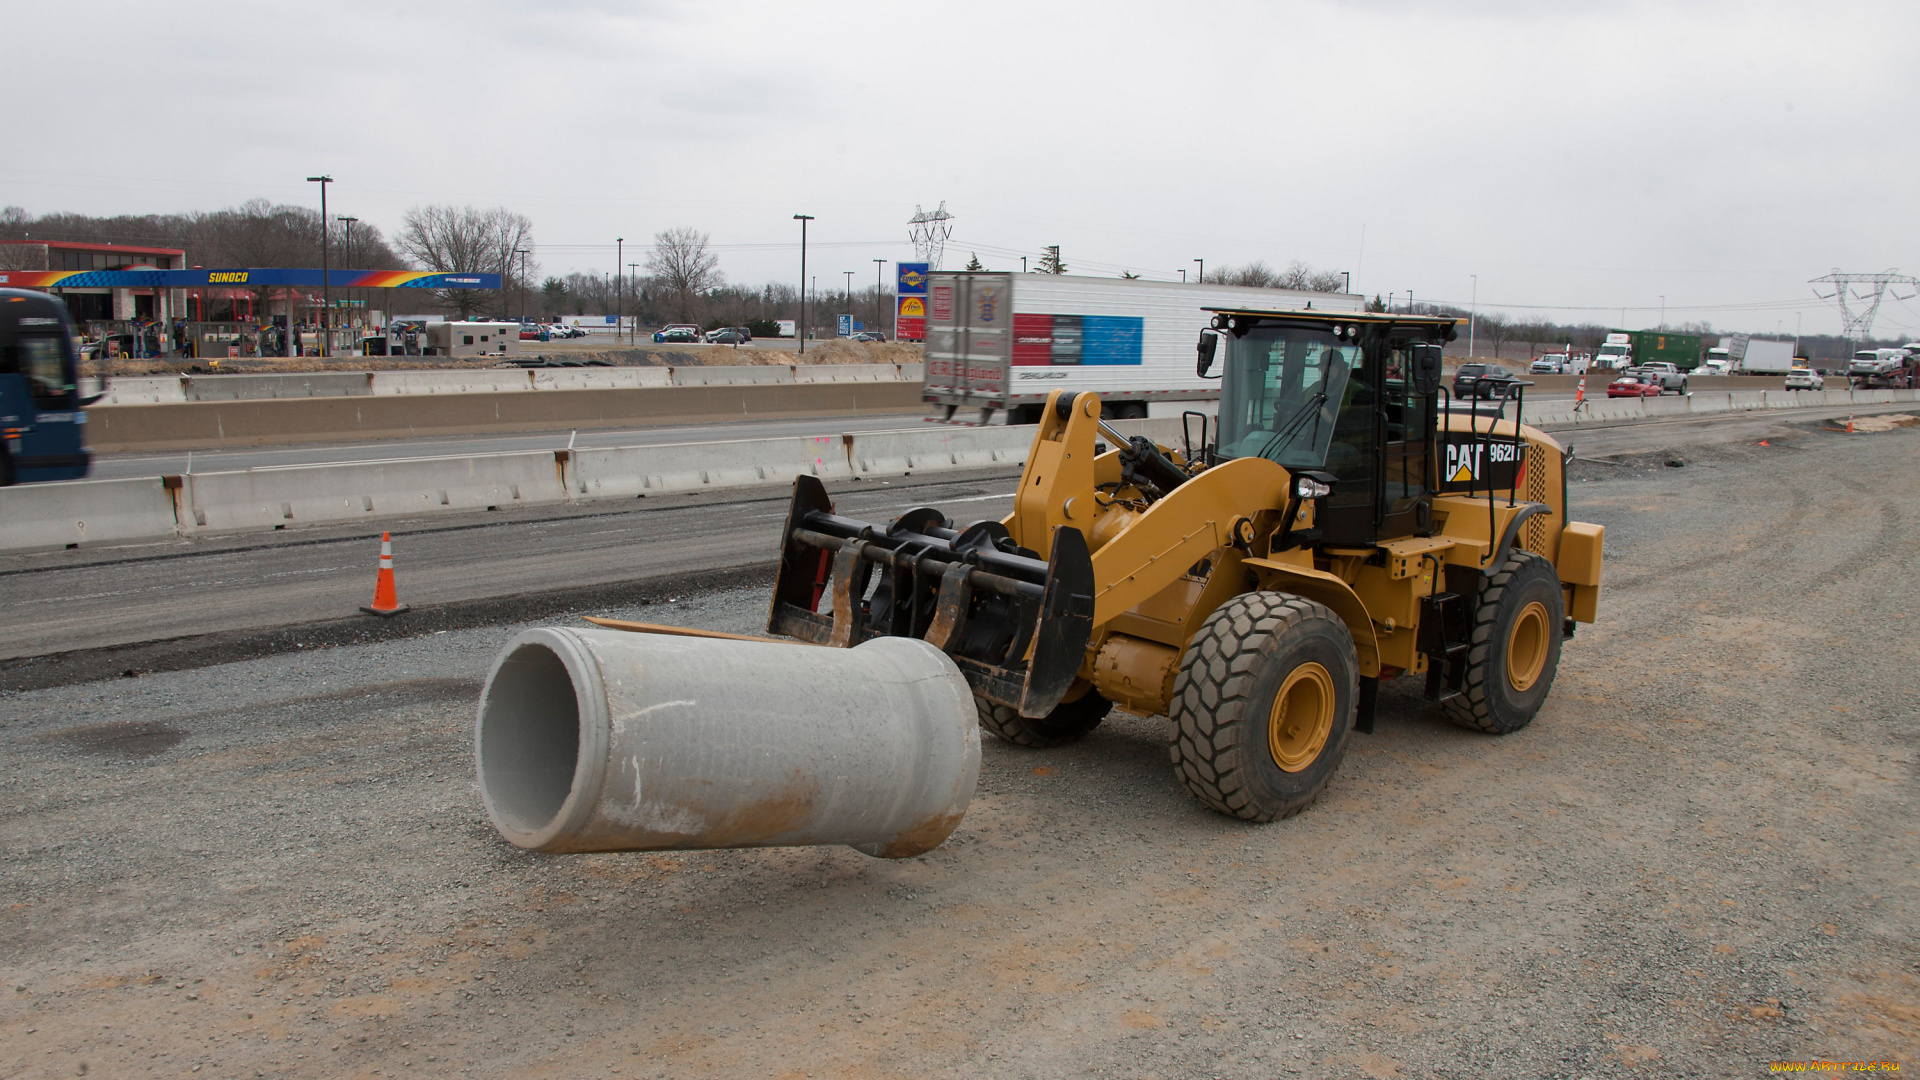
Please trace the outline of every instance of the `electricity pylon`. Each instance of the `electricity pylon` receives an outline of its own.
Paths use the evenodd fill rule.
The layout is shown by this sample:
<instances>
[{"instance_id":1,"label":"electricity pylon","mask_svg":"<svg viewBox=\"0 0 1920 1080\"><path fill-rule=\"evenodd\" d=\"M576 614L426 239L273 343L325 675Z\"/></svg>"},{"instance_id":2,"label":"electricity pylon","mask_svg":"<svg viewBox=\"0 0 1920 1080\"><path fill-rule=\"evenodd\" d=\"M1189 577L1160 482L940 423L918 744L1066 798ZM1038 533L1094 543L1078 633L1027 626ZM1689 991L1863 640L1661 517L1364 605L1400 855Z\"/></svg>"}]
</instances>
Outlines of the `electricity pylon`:
<instances>
[{"instance_id":1,"label":"electricity pylon","mask_svg":"<svg viewBox=\"0 0 1920 1080\"><path fill-rule=\"evenodd\" d=\"M1878 273L1843 273L1836 267L1831 274L1811 280L1812 285L1827 284L1834 286L1833 295L1823 295L1814 289L1817 298L1836 301L1843 320L1843 335L1859 344L1870 338L1872 325L1890 286L1903 284L1920 291L1920 279L1900 274L1894 269ZM1865 309L1856 312L1855 303L1865 303ZM1855 286L1866 286L1868 291L1859 291ZM1894 298L1905 300L1915 297L1898 297L1897 291Z\"/></svg>"},{"instance_id":2,"label":"electricity pylon","mask_svg":"<svg viewBox=\"0 0 1920 1080\"><path fill-rule=\"evenodd\" d=\"M926 262L931 270L941 270L945 242L950 237L954 215L950 214L943 199L935 212L929 213L916 203L916 214L909 219L910 237L919 261Z\"/></svg>"}]
</instances>

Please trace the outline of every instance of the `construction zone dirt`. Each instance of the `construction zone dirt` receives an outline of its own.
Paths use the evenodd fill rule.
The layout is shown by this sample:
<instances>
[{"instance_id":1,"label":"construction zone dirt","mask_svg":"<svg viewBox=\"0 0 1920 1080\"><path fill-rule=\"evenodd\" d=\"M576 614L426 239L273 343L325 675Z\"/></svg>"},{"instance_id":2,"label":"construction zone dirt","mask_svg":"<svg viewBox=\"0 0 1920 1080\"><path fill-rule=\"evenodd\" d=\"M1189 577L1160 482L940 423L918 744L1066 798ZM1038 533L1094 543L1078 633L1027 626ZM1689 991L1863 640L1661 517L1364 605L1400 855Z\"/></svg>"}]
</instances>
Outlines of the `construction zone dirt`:
<instances>
[{"instance_id":1,"label":"construction zone dirt","mask_svg":"<svg viewBox=\"0 0 1920 1080\"><path fill-rule=\"evenodd\" d=\"M1358 735L1326 794L1299 816L1265 826L1230 820L1198 805L1169 769L1167 720L1116 714L1081 742L1039 751L987 739L978 794L952 839L924 857L886 862L840 848L548 857L510 848L489 826L474 785L473 720L480 677L517 625L473 627L0 697L0 1076L945 1077L1745 1077L1804 1060L1920 1062L1920 830L1914 673L1920 666L1920 428L1862 437L1806 430L1743 443L1643 448L1574 466L1573 507L1609 530L1600 620L1569 642L1549 704L1524 731L1492 738L1445 723L1406 678L1383 689L1377 734ZM675 594L603 614L750 633L765 616L762 588Z\"/></svg>"}]
</instances>

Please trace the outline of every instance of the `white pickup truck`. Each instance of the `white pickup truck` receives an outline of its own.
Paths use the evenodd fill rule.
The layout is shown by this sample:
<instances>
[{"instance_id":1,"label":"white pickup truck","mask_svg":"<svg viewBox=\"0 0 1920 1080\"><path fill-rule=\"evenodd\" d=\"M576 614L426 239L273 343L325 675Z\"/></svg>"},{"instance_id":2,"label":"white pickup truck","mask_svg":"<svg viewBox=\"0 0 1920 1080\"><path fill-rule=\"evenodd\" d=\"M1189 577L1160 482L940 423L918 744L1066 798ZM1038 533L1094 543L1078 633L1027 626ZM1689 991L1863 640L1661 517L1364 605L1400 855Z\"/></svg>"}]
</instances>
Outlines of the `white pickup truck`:
<instances>
[{"instance_id":1,"label":"white pickup truck","mask_svg":"<svg viewBox=\"0 0 1920 1080\"><path fill-rule=\"evenodd\" d=\"M1689 393L1687 375L1670 362L1649 362L1636 365L1628 370L1659 379L1663 392L1670 390L1683 394Z\"/></svg>"}]
</instances>

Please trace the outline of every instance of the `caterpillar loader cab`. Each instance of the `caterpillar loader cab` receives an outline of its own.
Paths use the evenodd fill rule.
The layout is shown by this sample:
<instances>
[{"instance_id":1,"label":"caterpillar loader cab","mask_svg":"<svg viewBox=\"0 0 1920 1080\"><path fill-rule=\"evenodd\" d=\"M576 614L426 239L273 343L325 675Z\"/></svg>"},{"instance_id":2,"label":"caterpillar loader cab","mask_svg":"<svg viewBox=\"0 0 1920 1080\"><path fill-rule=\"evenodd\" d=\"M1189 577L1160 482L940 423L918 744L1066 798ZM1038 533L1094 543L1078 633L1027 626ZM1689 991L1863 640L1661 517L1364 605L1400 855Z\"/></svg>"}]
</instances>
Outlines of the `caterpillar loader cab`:
<instances>
[{"instance_id":1,"label":"caterpillar loader cab","mask_svg":"<svg viewBox=\"0 0 1920 1080\"><path fill-rule=\"evenodd\" d=\"M1330 781L1353 731L1370 732L1379 682L1411 675L1448 720L1494 734L1526 726L1543 706L1574 623L1595 618L1604 530L1569 518L1564 449L1551 437L1524 424L1524 387L1489 405L1454 410L1442 380L1442 347L1456 335L1453 319L1372 313L1215 310L1198 343L1198 372L1222 380L1217 424L1188 413L1178 448L1105 424L1095 394L1053 394L1035 433L1009 516L961 525L926 507L881 525L837 516L822 484L808 476L796 481L768 623L771 634L841 648L884 634L920 637L944 650L968 678L984 728L1022 747L1053 746L1085 735L1114 708L1172 720L1170 756L1178 776L1200 800L1224 814L1266 822L1304 809Z\"/></svg>"}]
</instances>

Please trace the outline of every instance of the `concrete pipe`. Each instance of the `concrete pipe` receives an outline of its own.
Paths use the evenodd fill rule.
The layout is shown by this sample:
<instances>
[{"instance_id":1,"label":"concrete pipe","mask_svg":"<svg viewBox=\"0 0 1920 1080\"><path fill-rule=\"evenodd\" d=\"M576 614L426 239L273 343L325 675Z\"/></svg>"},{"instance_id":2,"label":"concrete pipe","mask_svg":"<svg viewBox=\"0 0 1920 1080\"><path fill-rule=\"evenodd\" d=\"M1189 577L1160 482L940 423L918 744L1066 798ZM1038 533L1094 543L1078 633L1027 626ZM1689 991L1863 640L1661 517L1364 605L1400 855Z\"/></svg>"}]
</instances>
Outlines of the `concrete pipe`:
<instances>
[{"instance_id":1,"label":"concrete pipe","mask_svg":"<svg viewBox=\"0 0 1920 1080\"><path fill-rule=\"evenodd\" d=\"M479 708L475 751L481 794L493 824L508 841L523 848L552 853L846 844L872 856L897 858L921 854L941 844L961 820L977 781L980 753L976 708L967 681L947 655L920 639L885 636L847 650L781 643L666 636L599 629L539 628L522 632L503 648L490 670Z\"/></svg>"}]
</instances>

